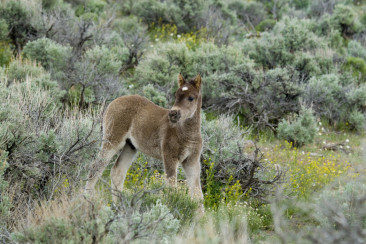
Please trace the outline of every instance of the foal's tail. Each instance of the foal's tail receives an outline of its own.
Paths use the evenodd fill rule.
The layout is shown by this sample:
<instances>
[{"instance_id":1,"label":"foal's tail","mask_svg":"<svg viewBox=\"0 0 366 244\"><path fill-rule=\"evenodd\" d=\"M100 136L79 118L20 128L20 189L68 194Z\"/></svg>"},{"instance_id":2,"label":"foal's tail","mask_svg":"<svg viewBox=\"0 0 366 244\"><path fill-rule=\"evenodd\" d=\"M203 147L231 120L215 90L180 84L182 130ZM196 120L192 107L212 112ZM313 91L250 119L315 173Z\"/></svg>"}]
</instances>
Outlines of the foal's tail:
<instances>
[{"instance_id":1,"label":"foal's tail","mask_svg":"<svg viewBox=\"0 0 366 244\"><path fill-rule=\"evenodd\" d=\"M107 108L106 103L106 99L104 99L102 103L102 105L101 109L102 113L100 113L100 124L101 138L101 142L103 139L103 122L104 116L106 112Z\"/></svg>"}]
</instances>

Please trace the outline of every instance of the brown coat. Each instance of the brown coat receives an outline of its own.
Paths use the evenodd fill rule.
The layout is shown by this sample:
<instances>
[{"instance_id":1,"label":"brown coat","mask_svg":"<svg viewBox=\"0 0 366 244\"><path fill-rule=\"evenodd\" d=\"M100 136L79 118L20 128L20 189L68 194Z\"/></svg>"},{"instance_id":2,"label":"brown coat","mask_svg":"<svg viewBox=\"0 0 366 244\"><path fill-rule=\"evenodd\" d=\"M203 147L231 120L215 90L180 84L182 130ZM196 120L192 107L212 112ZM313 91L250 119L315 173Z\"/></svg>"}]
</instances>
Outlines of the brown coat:
<instances>
[{"instance_id":1,"label":"brown coat","mask_svg":"<svg viewBox=\"0 0 366 244\"><path fill-rule=\"evenodd\" d=\"M160 107L143 97L137 95L125 96L118 98L111 102L107 109L103 119L103 137L102 148L97 160L92 166L89 175L89 179L86 186L87 190L94 189L97 180L112 157L118 153L120 154L111 172L112 189L120 191L122 190L127 171L135 157L138 150L145 154L161 160L163 160L166 174L170 184L175 185L177 168L179 164L183 165L191 195L199 198L203 198L200 182L200 156L202 148L202 140L200 128L200 112L202 103L201 88L201 78L199 75L187 82L180 74L178 78L179 87L176 93L176 100L174 105L171 110Z\"/></svg>"}]
</instances>

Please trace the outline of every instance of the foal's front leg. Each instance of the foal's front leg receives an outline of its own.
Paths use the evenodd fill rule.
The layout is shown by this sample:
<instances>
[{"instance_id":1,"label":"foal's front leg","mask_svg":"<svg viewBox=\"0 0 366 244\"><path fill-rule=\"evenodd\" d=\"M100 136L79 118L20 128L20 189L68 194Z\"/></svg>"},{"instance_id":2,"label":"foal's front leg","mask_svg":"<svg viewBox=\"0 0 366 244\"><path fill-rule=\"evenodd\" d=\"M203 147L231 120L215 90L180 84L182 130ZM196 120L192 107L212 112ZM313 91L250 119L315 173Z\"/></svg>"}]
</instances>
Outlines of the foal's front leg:
<instances>
[{"instance_id":1,"label":"foal's front leg","mask_svg":"<svg viewBox=\"0 0 366 244\"><path fill-rule=\"evenodd\" d=\"M166 180L169 185L175 187L177 184L177 169L179 162L178 160L168 155L164 155L163 162L164 160L164 168L166 176Z\"/></svg>"}]
</instances>

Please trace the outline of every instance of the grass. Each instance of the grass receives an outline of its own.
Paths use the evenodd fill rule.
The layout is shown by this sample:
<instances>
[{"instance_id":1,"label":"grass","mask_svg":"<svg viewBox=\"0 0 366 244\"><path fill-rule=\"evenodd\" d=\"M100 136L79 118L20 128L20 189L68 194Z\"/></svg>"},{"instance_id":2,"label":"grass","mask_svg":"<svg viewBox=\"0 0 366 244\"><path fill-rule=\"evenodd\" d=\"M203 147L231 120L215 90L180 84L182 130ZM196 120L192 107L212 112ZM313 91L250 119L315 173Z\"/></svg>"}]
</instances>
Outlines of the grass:
<instances>
[{"instance_id":1,"label":"grass","mask_svg":"<svg viewBox=\"0 0 366 244\"><path fill-rule=\"evenodd\" d=\"M131 200L136 192L146 190L150 191L140 199L137 211L141 213L149 210L158 201L169 209L173 219L179 221L179 231L173 238L178 244L185 241L202 242L220 242L229 240L234 243L258 243L279 242L275 226L273 205L260 202L253 198L242 194L240 183L228 181L227 185L221 188L215 183L215 179L208 173L205 196L206 212L201 214L197 213L198 206L197 202L190 200L184 180L179 183L177 188L166 188L159 190L165 184L163 175L157 170L151 171L148 166L148 159L141 154L129 171L126 177L124 195ZM263 171L263 177L271 176L277 163L286 173L282 183L281 204L286 207L282 216L289 224L288 228L302 231L307 225L320 225L303 206L307 204L313 204L313 196L323 189L332 185L337 188L345 178L355 178L361 174L363 163L366 142L362 135L345 131L335 132L325 128L322 133L317 135L314 143L300 148L294 148L290 143L270 137L267 141L264 135L258 144L264 153L264 160L269 162L269 170ZM101 227L89 226L87 217L81 222L74 220L83 214L79 207L77 213L73 213L72 207L74 203L82 205L79 194L65 196L62 192L67 192L70 184L65 176L60 187L56 189L58 198L50 202L42 202L39 206L28 213L24 219L20 220L17 228L19 232L14 236L19 242L28 241L32 238L40 238L41 242L48 238L66 238L72 232L73 226L81 223L84 227L80 227L79 232L85 227L101 238L109 239L98 232ZM108 208L113 206L110 193L105 183L100 183L98 198L104 201L98 200L97 209L93 209L93 205L86 205L85 208L89 215L93 216L93 223L105 223L113 214L109 210L105 212L104 206ZM329 151L323 149L324 143L341 143L350 146L348 150ZM38 232L43 232L52 226L57 227L57 233L49 237L42 235L38 237ZM104 173L105 182L109 182L109 176L110 166ZM273 198L268 196L268 201L277 201ZM184 179L181 171L179 178ZM84 238L85 236L79 233Z\"/></svg>"}]
</instances>

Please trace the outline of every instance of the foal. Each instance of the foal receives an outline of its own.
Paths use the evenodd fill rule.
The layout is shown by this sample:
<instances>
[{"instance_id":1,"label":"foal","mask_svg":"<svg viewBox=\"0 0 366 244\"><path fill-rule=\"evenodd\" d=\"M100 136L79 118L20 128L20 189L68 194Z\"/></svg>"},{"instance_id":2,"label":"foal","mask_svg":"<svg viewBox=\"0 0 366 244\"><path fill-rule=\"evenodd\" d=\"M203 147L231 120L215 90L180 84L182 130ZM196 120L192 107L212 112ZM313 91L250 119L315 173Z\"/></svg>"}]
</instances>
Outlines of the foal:
<instances>
[{"instance_id":1,"label":"foal","mask_svg":"<svg viewBox=\"0 0 366 244\"><path fill-rule=\"evenodd\" d=\"M203 199L202 189L200 183L200 156L202 148L202 140L200 126L201 122L200 117L200 112L202 103L201 88L201 76L199 75L192 79L187 81L179 73L178 80L179 87L175 94L176 100L171 110L160 107L143 97L137 95L123 96L116 99L109 104L103 118L103 140L100 152L97 159L93 164L89 173L88 181L86 185L86 190L93 190L98 179L113 156L119 153L119 156L111 171L111 177L112 189L120 191L122 190L127 171L134 160L138 150L152 157L163 160L165 172L169 184L176 185L177 166L181 164L185 173L190 194L193 198Z\"/></svg>"}]
</instances>

